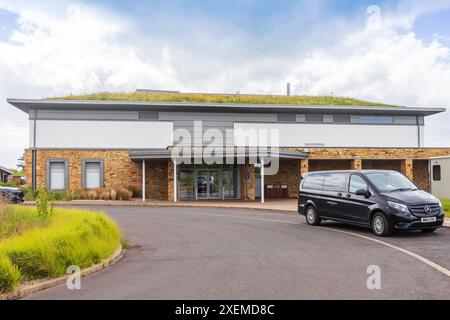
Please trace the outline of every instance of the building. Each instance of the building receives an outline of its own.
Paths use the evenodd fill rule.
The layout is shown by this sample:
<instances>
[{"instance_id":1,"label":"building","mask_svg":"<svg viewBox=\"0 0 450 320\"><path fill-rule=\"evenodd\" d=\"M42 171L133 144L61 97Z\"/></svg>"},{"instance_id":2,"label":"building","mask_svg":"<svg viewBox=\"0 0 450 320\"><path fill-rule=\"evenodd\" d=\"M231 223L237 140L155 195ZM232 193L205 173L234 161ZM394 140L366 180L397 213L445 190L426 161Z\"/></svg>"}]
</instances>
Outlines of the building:
<instances>
[{"instance_id":1,"label":"building","mask_svg":"<svg viewBox=\"0 0 450 320\"><path fill-rule=\"evenodd\" d=\"M450 180L450 156L445 157L434 157L430 159L430 170L431 174L430 181L431 182L430 187L430 191L436 196L442 199L450 199L450 190L449 186Z\"/></svg>"},{"instance_id":2,"label":"building","mask_svg":"<svg viewBox=\"0 0 450 320\"><path fill-rule=\"evenodd\" d=\"M25 159L25 175L27 183L36 188L45 186L53 190L77 189L121 185L141 194L144 199L170 200L225 199L254 199L258 197L296 197L301 174L308 171L335 169L391 169L400 171L425 190L430 190L429 157L450 155L450 148L424 148L424 117L446 111L440 108L417 108L381 105L356 101L350 99L330 98L330 104L317 103L304 97L181 94L177 93L136 93L127 95L122 101L120 95L108 97L85 96L51 100L8 99L8 103L29 114L30 142ZM252 153L252 144L240 141L241 135L252 130L257 133L277 131L279 152L269 151L269 156L277 157L279 168L276 174L266 174L260 165L264 157ZM236 150L245 145L243 154L233 153L233 163L218 164L196 159L196 149L201 156L207 146L214 146L218 135L223 135L222 151ZM186 141L193 141L195 148L191 156L191 164L181 163L182 159L174 156L174 145L183 146ZM218 153L210 156L217 160L226 157ZM267 141L268 146L274 146L272 141ZM191 140L185 139L187 134Z\"/></svg>"},{"instance_id":3,"label":"building","mask_svg":"<svg viewBox=\"0 0 450 320\"><path fill-rule=\"evenodd\" d=\"M1 166L0 167L0 182L7 183L10 175L11 177L13 173L9 170Z\"/></svg>"}]
</instances>

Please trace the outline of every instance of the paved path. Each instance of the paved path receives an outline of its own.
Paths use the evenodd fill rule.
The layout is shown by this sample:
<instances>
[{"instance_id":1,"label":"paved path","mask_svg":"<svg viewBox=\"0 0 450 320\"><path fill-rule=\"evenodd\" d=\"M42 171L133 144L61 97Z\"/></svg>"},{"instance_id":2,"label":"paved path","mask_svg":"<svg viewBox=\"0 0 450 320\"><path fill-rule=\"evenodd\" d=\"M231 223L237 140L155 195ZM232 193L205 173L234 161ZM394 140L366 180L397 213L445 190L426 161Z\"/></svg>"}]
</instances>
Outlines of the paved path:
<instances>
[{"instance_id":1,"label":"paved path","mask_svg":"<svg viewBox=\"0 0 450 320\"><path fill-rule=\"evenodd\" d=\"M307 226L303 217L290 213L235 209L160 207L94 207L105 211L117 221L133 244L137 244L141 247L129 250L123 259L114 266L82 280L82 290L71 291L62 286L31 295L29 299L313 299L322 298L379 299L419 299L450 298L450 278L429 265L412 256L378 243L342 231L353 233L380 240L364 229L333 223L323 223L329 229ZM450 229L442 228L433 234L408 233L380 239L387 243L409 250L450 271ZM366 271L369 264L381 267L381 290L368 290L366 284L368 275Z\"/></svg>"}]
</instances>

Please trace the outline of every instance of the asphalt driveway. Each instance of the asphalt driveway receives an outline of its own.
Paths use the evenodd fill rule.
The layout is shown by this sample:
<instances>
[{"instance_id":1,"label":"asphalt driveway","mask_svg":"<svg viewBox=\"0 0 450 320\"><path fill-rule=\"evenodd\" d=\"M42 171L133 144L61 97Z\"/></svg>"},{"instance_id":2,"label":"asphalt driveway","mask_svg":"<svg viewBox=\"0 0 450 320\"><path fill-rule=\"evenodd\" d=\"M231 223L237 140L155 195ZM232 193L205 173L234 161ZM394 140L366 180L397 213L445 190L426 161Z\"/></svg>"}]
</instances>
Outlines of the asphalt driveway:
<instances>
[{"instance_id":1,"label":"asphalt driveway","mask_svg":"<svg viewBox=\"0 0 450 320\"><path fill-rule=\"evenodd\" d=\"M338 298L359 299L419 299L450 298L450 277L437 269L450 270L450 229L442 228L433 234L424 234L417 232L395 235L389 238L376 238L367 230L334 223L324 223L325 228L307 226L303 217L290 213L235 209L162 207L96 207L95 210L103 210L116 220L133 245L139 246L128 251L123 259L113 266L82 280L81 290L69 290L61 286L31 295L27 299L319 299ZM367 289L367 268L371 265L379 266L381 273L381 289ZM370 241L375 238L385 243Z\"/></svg>"}]
</instances>

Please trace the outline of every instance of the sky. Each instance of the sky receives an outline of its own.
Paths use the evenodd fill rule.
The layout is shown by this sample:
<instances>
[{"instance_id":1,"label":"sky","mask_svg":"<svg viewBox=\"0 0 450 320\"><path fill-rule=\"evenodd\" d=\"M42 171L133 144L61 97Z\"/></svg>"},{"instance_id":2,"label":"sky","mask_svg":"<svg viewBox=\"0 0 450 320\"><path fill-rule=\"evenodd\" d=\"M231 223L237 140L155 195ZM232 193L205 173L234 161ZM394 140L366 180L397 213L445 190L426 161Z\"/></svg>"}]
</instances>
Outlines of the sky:
<instances>
[{"instance_id":1,"label":"sky","mask_svg":"<svg viewBox=\"0 0 450 320\"><path fill-rule=\"evenodd\" d=\"M7 98L42 98L99 91L133 91L137 88L206 92L285 94L287 81L291 83L291 94L346 96L378 102L420 107L450 107L450 1L406 1L242 0L214 1L186 0L108 1L104 0L74 1L66 0L44 1L0 0L0 165L13 169L28 143L28 116L5 102ZM450 146L450 111L426 118L425 146Z\"/></svg>"}]
</instances>

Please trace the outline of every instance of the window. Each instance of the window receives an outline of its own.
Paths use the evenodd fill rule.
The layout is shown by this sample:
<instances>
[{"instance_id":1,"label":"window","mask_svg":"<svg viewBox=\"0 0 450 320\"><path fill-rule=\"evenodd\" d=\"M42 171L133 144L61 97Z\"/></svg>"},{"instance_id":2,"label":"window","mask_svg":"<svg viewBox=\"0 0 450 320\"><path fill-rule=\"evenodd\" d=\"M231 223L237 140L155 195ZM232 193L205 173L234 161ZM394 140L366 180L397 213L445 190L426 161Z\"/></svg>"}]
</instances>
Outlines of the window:
<instances>
[{"instance_id":1,"label":"window","mask_svg":"<svg viewBox=\"0 0 450 320\"><path fill-rule=\"evenodd\" d=\"M296 115L294 114L277 114L277 121L282 122L296 122Z\"/></svg>"},{"instance_id":2,"label":"window","mask_svg":"<svg viewBox=\"0 0 450 320\"><path fill-rule=\"evenodd\" d=\"M325 176L324 183L324 190L327 191L339 191L343 192L346 188L346 184L347 174L343 173L334 173L330 174L326 174Z\"/></svg>"},{"instance_id":3,"label":"window","mask_svg":"<svg viewBox=\"0 0 450 320\"><path fill-rule=\"evenodd\" d=\"M417 117L413 116L395 116L394 118L394 122L395 124L410 125L417 125Z\"/></svg>"},{"instance_id":4,"label":"window","mask_svg":"<svg viewBox=\"0 0 450 320\"><path fill-rule=\"evenodd\" d=\"M95 159L89 159L87 160L83 160L82 164L83 170L83 188L90 189L94 189L99 188L103 186L103 160Z\"/></svg>"},{"instance_id":5,"label":"window","mask_svg":"<svg viewBox=\"0 0 450 320\"><path fill-rule=\"evenodd\" d=\"M391 116L359 116L359 123L366 124L393 124L393 117Z\"/></svg>"},{"instance_id":6,"label":"window","mask_svg":"<svg viewBox=\"0 0 450 320\"><path fill-rule=\"evenodd\" d=\"M432 167L432 171L433 181L441 181L441 166L439 165L433 165Z\"/></svg>"},{"instance_id":7,"label":"window","mask_svg":"<svg viewBox=\"0 0 450 320\"><path fill-rule=\"evenodd\" d=\"M319 114L306 114L305 117L305 121L308 123L322 123L323 121L323 115Z\"/></svg>"},{"instance_id":8,"label":"window","mask_svg":"<svg viewBox=\"0 0 450 320\"><path fill-rule=\"evenodd\" d=\"M312 175L309 175L305 177L303 184L303 188L308 189L319 190L323 190L324 180L324 174L316 174Z\"/></svg>"},{"instance_id":9,"label":"window","mask_svg":"<svg viewBox=\"0 0 450 320\"><path fill-rule=\"evenodd\" d=\"M351 119L349 115L337 115L333 116L333 122L336 123L350 123L351 121Z\"/></svg>"},{"instance_id":10,"label":"window","mask_svg":"<svg viewBox=\"0 0 450 320\"><path fill-rule=\"evenodd\" d=\"M68 175L68 169L67 160L63 159L48 159L46 169L47 167L46 178L47 188L54 191L61 191L67 189Z\"/></svg>"},{"instance_id":11,"label":"window","mask_svg":"<svg viewBox=\"0 0 450 320\"><path fill-rule=\"evenodd\" d=\"M361 176L353 174L350 178L349 189L349 193L356 193L357 190L361 190L362 189L367 190L368 188L368 186L364 179Z\"/></svg>"}]
</instances>

